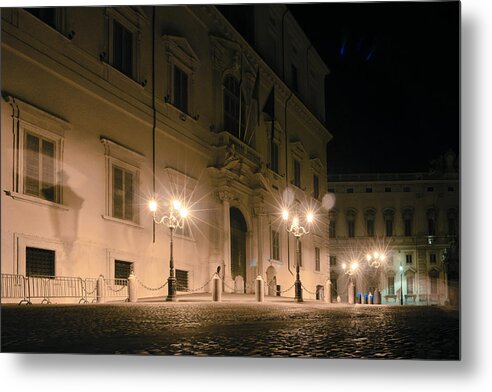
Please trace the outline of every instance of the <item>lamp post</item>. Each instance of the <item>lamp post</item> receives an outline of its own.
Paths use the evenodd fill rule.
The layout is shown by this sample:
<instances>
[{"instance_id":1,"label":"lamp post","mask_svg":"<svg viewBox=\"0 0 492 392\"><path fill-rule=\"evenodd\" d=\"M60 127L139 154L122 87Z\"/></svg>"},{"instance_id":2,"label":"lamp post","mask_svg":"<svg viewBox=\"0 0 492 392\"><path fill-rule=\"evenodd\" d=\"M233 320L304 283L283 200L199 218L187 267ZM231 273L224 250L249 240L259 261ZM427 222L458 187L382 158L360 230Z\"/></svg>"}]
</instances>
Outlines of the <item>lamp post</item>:
<instances>
[{"instance_id":1,"label":"lamp post","mask_svg":"<svg viewBox=\"0 0 492 392\"><path fill-rule=\"evenodd\" d=\"M296 269L295 292L295 302L303 302L302 293L302 284L300 278L300 238L304 235L309 234L309 229L307 229L301 225L298 214L294 214L289 224L290 215L288 210L282 210L282 218L287 224L287 231L292 234L293 234L296 239ZM306 215L306 223L310 225L313 221L314 217L313 213L309 212Z\"/></svg>"},{"instance_id":2,"label":"lamp post","mask_svg":"<svg viewBox=\"0 0 492 392\"><path fill-rule=\"evenodd\" d=\"M352 261L349 268L347 268L347 264L345 263L342 264L342 268L345 274L348 275L349 279L348 292L348 300L349 304L354 304L355 300L354 286L352 278L352 276L356 271L359 265L357 261Z\"/></svg>"},{"instance_id":3,"label":"lamp post","mask_svg":"<svg viewBox=\"0 0 492 392\"><path fill-rule=\"evenodd\" d=\"M170 203L168 215L164 215L158 219L156 215L158 207L158 203L154 200L149 201L149 209L153 214L153 219L156 224L162 224L168 226L170 233L170 271L168 279L168 294L165 301L176 301L176 281L173 256L173 236L174 232L177 228L182 229L184 226L184 220L188 215L188 211L179 200L174 200Z\"/></svg>"},{"instance_id":4,"label":"lamp post","mask_svg":"<svg viewBox=\"0 0 492 392\"><path fill-rule=\"evenodd\" d=\"M401 288L400 299L400 304L403 305L403 269L402 265L399 266L400 274L400 284Z\"/></svg>"},{"instance_id":5,"label":"lamp post","mask_svg":"<svg viewBox=\"0 0 492 392\"><path fill-rule=\"evenodd\" d=\"M381 303L381 291L379 290L379 286L381 282L381 270L380 268L386 258L386 255L375 250L372 254L370 253L366 254L366 258L368 265L376 270L376 274L377 278L376 285L374 292L374 299L375 299L374 303Z\"/></svg>"}]
</instances>

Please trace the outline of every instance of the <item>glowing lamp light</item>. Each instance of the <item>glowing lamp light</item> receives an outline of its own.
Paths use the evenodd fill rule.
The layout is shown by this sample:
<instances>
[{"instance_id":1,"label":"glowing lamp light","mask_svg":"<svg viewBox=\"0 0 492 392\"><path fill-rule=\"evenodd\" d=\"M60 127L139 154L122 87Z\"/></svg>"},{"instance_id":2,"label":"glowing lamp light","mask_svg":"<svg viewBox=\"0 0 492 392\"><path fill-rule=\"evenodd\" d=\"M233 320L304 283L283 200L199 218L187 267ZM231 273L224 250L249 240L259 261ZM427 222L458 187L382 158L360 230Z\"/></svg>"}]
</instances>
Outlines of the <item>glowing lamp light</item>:
<instances>
[{"instance_id":1,"label":"glowing lamp light","mask_svg":"<svg viewBox=\"0 0 492 392\"><path fill-rule=\"evenodd\" d=\"M172 203L174 209L179 210L181 209L181 202L178 200L174 200Z\"/></svg>"},{"instance_id":2,"label":"glowing lamp light","mask_svg":"<svg viewBox=\"0 0 492 392\"><path fill-rule=\"evenodd\" d=\"M370 254L366 254L368 255L366 257L367 261L371 261L372 257Z\"/></svg>"},{"instance_id":3,"label":"glowing lamp light","mask_svg":"<svg viewBox=\"0 0 492 392\"><path fill-rule=\"evenodd\" d=\"M342 265L342 269L344 269L345 271L346 267L346 263L343 263Z\"/></svg>"},{"instance_id":4,"label":"glowing lamp light","mask_svg":"<svg viewBox=\"0 0 492 392\"><path fill-rule=\"evenodd\" d=\"M307 215L307 221L308 223L312 223L313 221L313 213L309 212Z\"/></svg>"},{"instance_id":5,"label":"glowing lamp light","mask_svg":"<svg viewBox=\"0 0 492 392\"><path fill-rule=\"evenodd\" d=\"M289 212L287 210L283 210L282 213L282 218L283 220L287 220L289 216Z\"/></svg>"},{"instance_id":6,"label":"glowing lamp light","mask_svg":"<svg viewBox=\"0 0 492 392\"><path fill-rule=\"evenodd\" d=\"M384 261L386 256L384 255L385 254L381 255L380 259L383 261Z\"/></svg>"},{"instance_id":7,"label":"glowing lamp light","mask_svg":"<svg viewBox=\"0 0 492 392\"><path fill-rule=\"evenodd\" d=\"M298 226L299 224L299 219L298 217L294 217L293 220L293 224L294 226Z\"/></svg>"},{"instance_id":8,"label":"glowing lamp light","mask_svg":"<svg viewBox=\"0 0 492 392\"><path fill-rule=\"evenodd\" d=\"M356 262L352 262L351 267L351 268L354 272L358 267L358 263Z\"/></svg>"},{"instance_id":9,"label":"glowing lamp light","mask_svg":"<svg viewBox=\"0 0 492 392\"><path fill-rule=\"evenodd\" d=\"M403 267L400 265L399 267L400 271L403 271Z\"/></svg>"},{"instance_id":10,"label":"glowing lamp light","mask_svg":"<svg viewBox=\"0 0 492 392\"><path fill-rule=\"evenodd\" d=\"M148 206L150 211L152 212L156 212L157 210L157 206L158 206L156 201L155 200L151 200L150 202L149 200Z\"/></svg>"},{"instance_id":11,"label":"glowing lamp light","mask_svg":"<svg viewBox=\"0 0 492 392\"><path fill-rule=\"evenodd\" d=\"M188 215L188 211L187 209L183 207L183 208L180 209L180 214L182 218L186 218Z\"/></svg>"},{"instance_id":12,"label":"glowing lamp light","mask_svg":"<svg viewBox=\"0 0 492 392\"><path fill-rule=\"evenodd\" d=\"M376 260L379 256L379 253L378 252L374 252L374 257Z\"/></svg>"}]
</instances>

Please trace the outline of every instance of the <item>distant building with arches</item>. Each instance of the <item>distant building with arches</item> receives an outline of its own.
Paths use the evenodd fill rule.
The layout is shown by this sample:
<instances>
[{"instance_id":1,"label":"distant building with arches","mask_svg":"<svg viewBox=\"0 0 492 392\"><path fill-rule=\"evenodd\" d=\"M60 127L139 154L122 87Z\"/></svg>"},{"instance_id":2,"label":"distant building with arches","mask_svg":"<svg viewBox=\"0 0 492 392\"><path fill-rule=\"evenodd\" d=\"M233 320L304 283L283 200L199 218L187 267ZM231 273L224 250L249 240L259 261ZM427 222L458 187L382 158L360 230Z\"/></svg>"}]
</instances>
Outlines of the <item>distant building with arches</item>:
<instances>
[{"instance_id":1,"label":"distant building with arches","mask_svg":"<svg viewBox=\"0 0 492 392\"><path fill-rule=\"evenodd\" d=\"M360 264L354 278L356 294L367 294L374 291L376 286L382 290L382 303L400 303L403 295L403 304L446 304L457 305L459 300L459 178L456 155L450 150L441 160L446 164L427 173L363 174L333 174L328 176L328 191L336 195L336 204L330 212L329 231L329 253L331 274L332 298L340 296L343 301L347 300L348 277L342 267L343 263L348 264L355 260ZM378 271L369 267L366 258L368 253L385 253L385 259Z\"/></svg>"}]
</instances>

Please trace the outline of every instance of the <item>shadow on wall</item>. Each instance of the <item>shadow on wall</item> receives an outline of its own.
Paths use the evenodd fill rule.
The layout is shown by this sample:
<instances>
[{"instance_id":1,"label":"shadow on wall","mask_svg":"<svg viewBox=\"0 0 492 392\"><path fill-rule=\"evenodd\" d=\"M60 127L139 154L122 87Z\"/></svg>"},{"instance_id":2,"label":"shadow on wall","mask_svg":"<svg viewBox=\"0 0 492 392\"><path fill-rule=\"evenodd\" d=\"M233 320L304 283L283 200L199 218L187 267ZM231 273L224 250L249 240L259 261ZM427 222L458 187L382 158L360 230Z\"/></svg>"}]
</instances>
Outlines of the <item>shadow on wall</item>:
<instances>
[{"instance_id":1,"label":"shadow on wall","mask_svg":"<svg viewBox=\"0 0 492 392\"><path fill-rule=\"evenodd\" d=\"M55 208L50 208L50 215L51 225L54 231L55 237L59 240L63 242L63 246L66 256L69 257L74 247L74 242L78 239L79 223L79 214L85 200L72 190L72 187L68 186L70 177L65 170L58 173L58 177L63 179L63 185L60 189L60 193L63 197L63 202L65 207L68 207L68 210ZM53 189L48 188L43 190L43 192L53 192Z\"/></svg>"}]
</instances>

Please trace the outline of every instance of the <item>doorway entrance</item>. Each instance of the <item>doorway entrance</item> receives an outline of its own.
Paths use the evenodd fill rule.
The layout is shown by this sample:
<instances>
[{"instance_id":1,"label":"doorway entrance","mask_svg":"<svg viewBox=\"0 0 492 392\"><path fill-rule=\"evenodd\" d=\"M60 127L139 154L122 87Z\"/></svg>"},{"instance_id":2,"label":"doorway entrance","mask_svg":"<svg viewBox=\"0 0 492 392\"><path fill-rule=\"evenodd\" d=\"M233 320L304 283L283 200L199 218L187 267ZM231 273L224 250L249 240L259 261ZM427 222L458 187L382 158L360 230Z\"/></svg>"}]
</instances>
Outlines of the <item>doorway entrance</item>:
<instances>
[{"instance_id":1,"label":"doorway entrance","mask_svg":"<svg viewBox=\"0 0 492 392\"><path fill-rule=\"evenodd\" d=\"M231 242L231 273L233 281L238 276L243 277L244 287L244 292L246 292L247 279L246 274L246 247L247 225L243 215L239 209L232 207L230 210Z\"/></svg>"}]
</instances>

